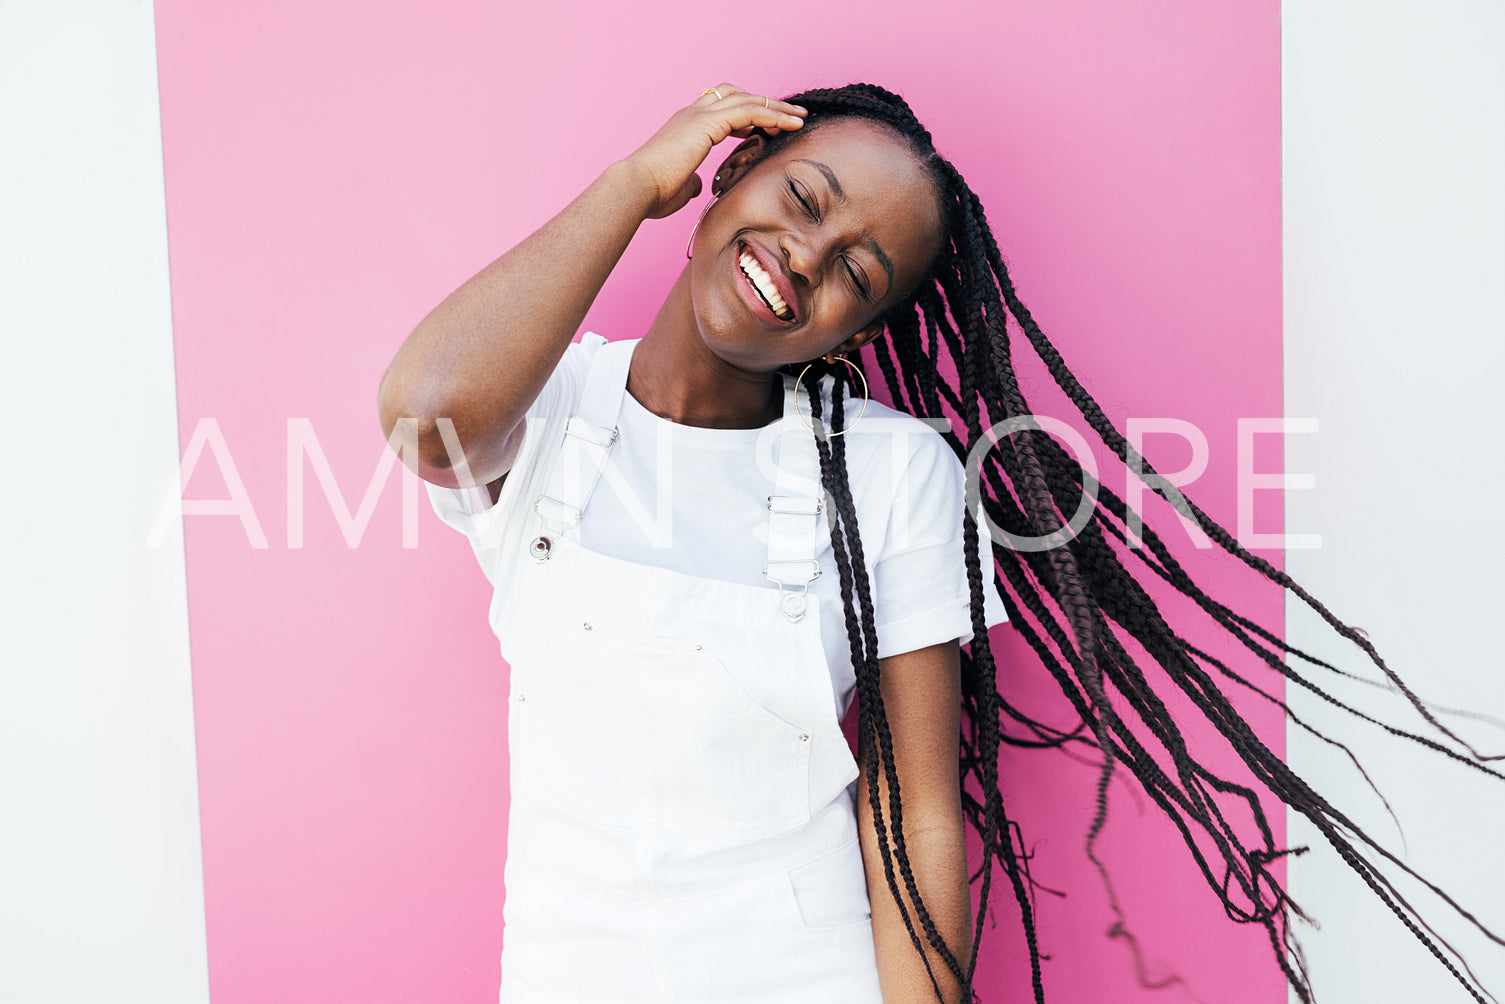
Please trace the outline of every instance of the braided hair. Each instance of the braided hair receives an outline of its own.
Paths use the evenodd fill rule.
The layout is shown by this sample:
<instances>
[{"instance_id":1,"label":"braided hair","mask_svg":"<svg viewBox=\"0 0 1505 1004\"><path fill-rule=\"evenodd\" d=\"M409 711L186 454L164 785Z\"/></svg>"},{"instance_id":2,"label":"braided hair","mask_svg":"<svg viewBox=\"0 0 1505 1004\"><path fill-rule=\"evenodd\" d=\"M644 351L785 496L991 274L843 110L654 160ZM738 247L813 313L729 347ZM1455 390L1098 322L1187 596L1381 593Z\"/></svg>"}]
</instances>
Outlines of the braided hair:
<instances>
[{"instance_id":1,"label":"braided hair","mask_svg":"<svg viewBox=\"0 0 1505 1004\"><path fill-rule=\"evenodd\" d=\"M1280 700L1179 636L1111 545L1138 533L1145 546L1129 548L1150 572L1172 585L1277 673L1350 715L1502 780L1475 749L1444 726L1386 665L1361 631L1343 623L1288 576L1248 550L1154 470L1126 441L1067 365L1017 295L980 201L900 96L873 84L796 92L784 99L809 109L802 129L765 136L764 158L833 120L857 118L883 127L910 149L932 180L945 236L937 256L918 282L882 317L888 336L869 343L895 408L920 417L946 417L951 428L942 435L961 459L989 445L967 477L972 499L962 521L973 636L961 654L963 709L960 762L963 814L982 839L981 892L969 959L951 953L919 895L903 837L900 789L880 686L872 593L845 462L844 436L828 435L818 385L824 375L835 377L829 429L842 430L849 369L815 362L807 376L823 485L835 506L830 528L856 680L858 743L887 884L939 999L940 989L921 942L921 933L970 996L996 860L1019 903L1036 1004L1045 1001L1028 854L999 788L999 744L1059 748L1075 741L1100 751L1095 811L1086 835L1086 854L1107 888L1115 935L1135 946L1094 845L1106 821L1108 785L1118 767L1125 768L1181 834L1199 871L1232 920L1265 928L1278 965L1302 1002L1313 997L1289 915L1305 916L1270 869L1274 861L1307 848L1278 848L1257 791L1213 773L1188 746L1177 723L1108 622L1128 633L1229 743L1261 786L1308 819L1345 862L1480 1004L1485 1000L1472 973L1381 872L1375 856L1421 879L1310 786L1262 742L1219 685L1215 673L1281 707L1297 725L1355 758L1348 748L1309 727ZM1341 675L1352 675L1291 646L1201 590L1139 514L1087 472L1033 421L1013 365L1010 319L1103 443L1225 551L1299 597L1339 634L1357 644L1437 733L1434 739L1379 722L1336 698L1287 664L1286 654ZM1058 684L1079 719L1067 730L1032 718L1000 694L984 614L985 568L993 575L1011 622ZM1011 535L1044 537L1053 545L1043 550L1014 549L992 539L991 560L984 566L974 505L979 503L993 523ZM1219 795L1245 804L1261 837L1248 843L1237 834L1217 801ZM1072 535L1061 515L1077 506L1085 491L1094 499L1086 525ZM1024 428L999 443L984 426L1022 417ZM1497 943L1505 944L1441 889L1421 881ZM1125 720L1125 706L1161 748L1152 752ZM886 779L892 818L886 820L879 793L879 770ZM901 880L915 906L913 919L898 888ZM1006 717L1020 734L1005 733Z\"/></svg>"}]
</instances>

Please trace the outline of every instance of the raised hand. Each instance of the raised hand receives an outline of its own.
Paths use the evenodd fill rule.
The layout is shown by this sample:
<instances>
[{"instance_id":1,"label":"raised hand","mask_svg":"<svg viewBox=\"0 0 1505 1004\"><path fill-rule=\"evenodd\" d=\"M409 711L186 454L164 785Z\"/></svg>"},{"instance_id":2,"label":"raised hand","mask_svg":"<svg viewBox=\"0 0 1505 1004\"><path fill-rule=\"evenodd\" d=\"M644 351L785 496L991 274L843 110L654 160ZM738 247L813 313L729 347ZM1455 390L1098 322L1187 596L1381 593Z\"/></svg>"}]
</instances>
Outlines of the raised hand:
<instances>
[{"instance_id":1,"label":"raised hand","mask_svg":"<svg viewBox=\"0 0 1505 1004\"><path fill-rule=\"evenodd\" d=\"M670 215L702 191L696 172L715 145L730 136L746 138L757 128L769 134L802 127L805 109L724 83L679 110L631 156L610 164L589 187L544 225L462 284L424 318L399 350L377 390L382 433L390 443L399 418L417 418L420 431L419 451L400 451L404 463L427 480L448 487L471 487L459 482L449 444L438 432L438 418L450 419L473 483L496 484L515 460L518 429L525 427L525 415L559 362L604 283L643 220Z\"/></svg>"},{"instance_id":2,"label":"raised hand","mask_svg":"<svg viewBox=\"0 0 1505 1004\"><path fill-rule=\"evenodd\" d=\"M757 127L770 134L802 127L806 109L765 95L752 94L732 84L722 83L674 113L652 137L622 162L633 167L649 190L653 202L645 218L656 219L671 215L699 194L703 185L695 173L715 145L730 136L745 138Z\"/></svg>"}]
</instances>

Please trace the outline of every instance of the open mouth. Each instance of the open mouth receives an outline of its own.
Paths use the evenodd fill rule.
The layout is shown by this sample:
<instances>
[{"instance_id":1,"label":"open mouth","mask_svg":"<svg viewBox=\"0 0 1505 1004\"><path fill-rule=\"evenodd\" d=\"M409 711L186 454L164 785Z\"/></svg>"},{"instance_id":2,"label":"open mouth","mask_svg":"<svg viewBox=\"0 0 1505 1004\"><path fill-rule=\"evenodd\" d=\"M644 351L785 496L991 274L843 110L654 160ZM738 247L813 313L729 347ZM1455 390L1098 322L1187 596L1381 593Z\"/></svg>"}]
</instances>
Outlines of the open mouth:
<instances>
[{"instance_id":1,"label":"open mouth","mask_svg":"<svg viewBox=\"0 0 1505 1004\"><path fill-rule=\"evenodd\" d=\"M795 313L782 297L772 279L758 261L745 247L739 249L738 259L741 270L760 299L765 303L776 318L787 323L795 321Z\"/></svg>"}]
</instances>

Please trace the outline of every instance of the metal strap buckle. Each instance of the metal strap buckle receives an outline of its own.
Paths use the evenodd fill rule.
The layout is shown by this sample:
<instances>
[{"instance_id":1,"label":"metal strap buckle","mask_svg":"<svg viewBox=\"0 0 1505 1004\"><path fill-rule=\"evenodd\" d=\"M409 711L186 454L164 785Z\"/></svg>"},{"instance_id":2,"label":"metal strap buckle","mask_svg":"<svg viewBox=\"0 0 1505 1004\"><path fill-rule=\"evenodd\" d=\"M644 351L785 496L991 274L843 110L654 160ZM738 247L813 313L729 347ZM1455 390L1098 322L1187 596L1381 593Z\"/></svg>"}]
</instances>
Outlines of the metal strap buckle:
<instances>
[{"instance_id":1,"label":"metal strap buckle","mask_svg":"<svg viewBox=\"0 0 1505 1004\"><path fill-rule=\"evenodd\" d=\"M529 555L535 563L541 564L550 558L552 547L552 539L562 532L565 527L575 525L581 518L583 510L564 501L545 495L541 495L535 500L534 508L539 520L539 534L529 543Z\"/></svg>"},{"instance_id":2,"label":"metal strap buckle","mask_svg":"<svg viewBox=\"0 0 1505 1004\"><path fill-rule=\"evenodd\" d=\"M538 515L546 521L550 520L550 515L545 513L544 504L549 503L560 508L554 511L555 515L562 517L563 521L571 523L578 522L582 516L582 510L578 507L574 506L567 502L545 495L540 495L535 501L534 508Z\"/></svg>"},{"instance_id":3,"label":"metal strap buckle","mask_svg":"<svg viewBox=\"0 0 1505 1004\"><path fill-rule=\"evenodd\" d=\"M764 562L763 573L770 581L779 582L770 572L770 565L782 565L797 564L810 566L811 573L805 581L805 585L819 577L823 573L815 559L772 559Z\"/></svg>"},{"instance_id":4,"label":"metal strap buckle","mask_svg":"<svg viewBox=\"0 0 1505 1004\"><path fill-rule=\"evenodd\" d=\"M810 582L819 577L822 571L815 559L775 559L764 563L763 575L778 585L780 596L780 610L791 623L797 622L802 618L808 606L806 596ZM808 564L811 568L811 574L800 586L799 592L786 591L786 584L769 573L771 564Z\"/></svg>"},{"instance_id":5,"label":"metal strap buckle","mask_svg":"<svg viewBox=\"0 0 1505 1004\"><path fill-rule=\"evenodd\" d=\"M818 498L812 499L793 496L771 496L767 498L767 507L770 512L785 514L818 515L823 512L823 500Z\"/></svg>"},{"instance_id":6,"label":"metal strap buckle","mask_svg":"<svg viewBox=\"0 0 1505 1004\"><path fill-rule=\"evenodd\" d=\"M618 437L618 430L616 426L610 427L602 426L576 415L568 420L565 431L566 435L574 436L599 447L606 448L614 444Z\"/></svg>"}]
</instances>

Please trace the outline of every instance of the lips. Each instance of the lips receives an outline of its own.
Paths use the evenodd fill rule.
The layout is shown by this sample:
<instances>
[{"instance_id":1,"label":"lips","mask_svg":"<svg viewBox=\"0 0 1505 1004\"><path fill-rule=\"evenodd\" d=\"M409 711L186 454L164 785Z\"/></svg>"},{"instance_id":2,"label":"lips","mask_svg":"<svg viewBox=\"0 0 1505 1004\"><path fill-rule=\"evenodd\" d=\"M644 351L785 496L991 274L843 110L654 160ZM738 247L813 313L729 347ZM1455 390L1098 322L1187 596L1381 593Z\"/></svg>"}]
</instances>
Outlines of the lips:
<instances>
[{"instance_id":1,"label":"lips","mask_svg":"<svg viewBox=\"0 0 1505 1004\"><path fill-rule=\"evenodd\" d=\"M739 243L738 252L745 251L756 260L773 283L779 294L790 311L794 315L792 321L784 321L771 313L780 324L794 324L799 322L801 313L800 306L795 296L792 284L780 263L780 257L753 243L745 240ZM739 266L737 271L759 302L767 306Z\"/></svg>"}]
</instances>

